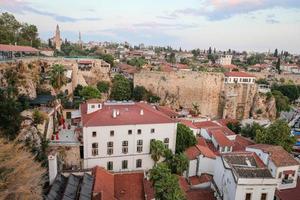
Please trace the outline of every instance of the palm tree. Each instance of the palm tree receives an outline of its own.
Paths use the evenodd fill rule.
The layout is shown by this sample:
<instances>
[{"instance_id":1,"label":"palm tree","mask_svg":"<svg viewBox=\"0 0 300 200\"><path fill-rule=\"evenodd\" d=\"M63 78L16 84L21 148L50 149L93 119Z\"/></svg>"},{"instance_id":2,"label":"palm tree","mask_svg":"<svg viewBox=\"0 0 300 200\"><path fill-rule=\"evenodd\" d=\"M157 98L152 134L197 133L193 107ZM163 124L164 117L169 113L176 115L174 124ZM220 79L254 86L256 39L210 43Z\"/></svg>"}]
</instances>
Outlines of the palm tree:
<instances>
[{"instance_id":1,"label":"palm tree","mask_svg":"<svg viewBox=\"0 0 300 200\"><path fill-rule=\"evenodd\" d=\"M158 140L151 140L150 145L150 149L151 157L155 163L156 166L156 163L160 160L161 156L163 156L165 151L165 147L166 148L162 141Z\"/></svg>"},{"instance_id":2,"label":"palm tree","mask_svg":"<svg viewBox=\"0 0 300 200\"><path fill-rule=\"evenodd\" d=\"M59 64L55 64L55 66L54 64L50 73L51 79L51 83L54 88L58 90L64 85L66 84L66 78L65 73L66 69L64 69L64 66Z\"/></svg>"}]
</instances>

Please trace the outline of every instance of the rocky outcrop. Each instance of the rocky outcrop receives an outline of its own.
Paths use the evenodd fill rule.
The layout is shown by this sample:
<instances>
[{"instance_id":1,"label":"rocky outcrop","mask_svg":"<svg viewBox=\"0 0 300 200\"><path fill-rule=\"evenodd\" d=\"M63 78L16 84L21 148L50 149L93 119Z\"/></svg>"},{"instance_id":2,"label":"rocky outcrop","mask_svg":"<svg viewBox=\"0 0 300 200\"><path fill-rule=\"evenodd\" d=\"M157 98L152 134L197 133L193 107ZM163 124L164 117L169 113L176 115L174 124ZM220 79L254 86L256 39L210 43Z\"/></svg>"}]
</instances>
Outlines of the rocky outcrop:
<instances>
[{"instance_id":1,"label":"rocky outcrop","mask_svg":"<svg viewBox=\"0 0 300 200\"><path fill-rule=\"evenodd\" d=\"M254 119L266 119L275 120L276 118L276 112L277 114L275 98L270 94L257 93L254 98L253 101L253 105L251 110L251 114Z\"/></svg>"}]
</instances>

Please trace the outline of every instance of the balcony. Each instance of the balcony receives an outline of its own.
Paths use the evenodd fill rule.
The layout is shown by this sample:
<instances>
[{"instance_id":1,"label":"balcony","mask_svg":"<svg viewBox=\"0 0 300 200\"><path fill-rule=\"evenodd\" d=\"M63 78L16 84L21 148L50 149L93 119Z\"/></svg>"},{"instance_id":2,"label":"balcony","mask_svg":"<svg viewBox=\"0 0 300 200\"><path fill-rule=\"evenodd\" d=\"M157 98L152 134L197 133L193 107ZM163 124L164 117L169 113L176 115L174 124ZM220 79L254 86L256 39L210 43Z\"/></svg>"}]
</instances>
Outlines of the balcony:
<instances>
[{"instance_id":1,"label":"balcony","mask_svg":"<svg viewBox=\"0 0 300 200\"><path fill-rule=\"evenodd\" d=\"M290 184L294 182L294 180L292 179L283 179L282 182L282 184Z\"/></svg>"}]
</instances>

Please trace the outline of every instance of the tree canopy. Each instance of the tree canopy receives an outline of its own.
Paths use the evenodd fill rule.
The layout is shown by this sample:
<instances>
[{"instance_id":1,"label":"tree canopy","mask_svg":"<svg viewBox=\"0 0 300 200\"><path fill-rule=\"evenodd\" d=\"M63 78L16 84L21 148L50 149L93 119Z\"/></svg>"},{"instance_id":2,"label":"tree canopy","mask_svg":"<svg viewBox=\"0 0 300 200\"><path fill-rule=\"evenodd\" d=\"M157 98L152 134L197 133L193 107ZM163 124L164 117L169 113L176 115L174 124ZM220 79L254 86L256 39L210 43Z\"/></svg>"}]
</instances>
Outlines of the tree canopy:
<instances>
[{"instance_id":1,"label":"tree canopy","mask_svg":"<svg viewBox=\"0 0 300 200\"><path fill-rule=\"evenodd\" d=\"M184 151L189 147L194 145L198 142L197 141L194 135L192 130L188 127L183 124L179 123L178 122L177 128L176 145L176 153L180 153Z\"/></svg>"},{"instance_id":2,"label":"tree canopy","mask_svg":"<svg viewBox=\"0 0 300 200\"><path fill-rule=\"evenodd\" d=\"M151 157L156 164L164 154L166 148L163 142L159 140L151 140L150 145L150 151Z\"/></svg>"},{"instance_id":3,"label":"tree canopy","mask_svg":"<svg viewBox=\"0 0 300 200\"><path fill-rule=\"evenodd\" d=\"M120 101L125 100L130 100L132 95L132 82L127 79L122 75L117 74L114 78L113 77L111 92L110 97L111 99Z\"/></svg>"},{"instance_id":4,"label":"tree canopy","mask_svg":"<svg viewBox=\"0 0 300 200\"><path fill-rule=\"evenodd\" d=\"M106 81L99 81L97 84L97 89L98 89L100 93L108 93L109 91L110 83Z\"/></svg>"},{"instance_id":5,"label":"tree canopy","mask_svg":"<svg viewBox=\"0 0 300 200\"><path fill-rule=\"evenodd\" d=\"M59 64L54 64L52 67L51 72L50 70L51 83L54 88L58 90L64 85L65 85L67 81L66 78L65 73L66 69L64 69L64 66Z\"/></svg>"},{"instance_id":6,"label":"tree canopy","mask_svg":"<svg viewBox=\"0 0 300 200\"><path fill-rule=\"evenodd\" d=\"M274 90L272 91L272 95L273 95L275 99L277 112L280 113L282 111L288 111L290 110L290 106L288 97L284 96L280 91Z\"/></svg>"},{"instance_id":7,"label":"tree canopy","mask_svg":"<svg viewBox=\"0 0 300 200\"><path fill-rule=\"evenodd\" d=\"M84 88L79 92L80 96L86 100L96 98L101 98L101 95L98 89L92 86L84 86L86 87L82 87Z\"/></svg>"},{"instance_id":8,"label":"tree canopy","mask_svg":"<svg viewBox=\"0 0 300 200\"><path fill-rule=\"evenodd\" d=\"M36 48L40 46L40 40L38 37L38 30L36 26L34 25L29 24L25 23L21 23L18 21L16 19L13 15L6 12L5 12L0 15L0 43L3 44L13 44L17 43L19 45L26 45L36 47Z\"/></svg>"},{"instance_id":9,"label":"tree canopy","mask_svg":"<svg viewBox=\"0 0 300 200\"><path fill-rule=\"evenodd\" d=\"M287 123L288 122L286 122L282 120L276 120L275 122L271 124L268 128L264 129L260 129L256 131L256 136L255 141L258 143L270 144L275 145L279 145L283 147L286 151L291 152L293 147L296 142L296 140L295 136L291 135L291 130Z\"/></svg>"}]
</instances>

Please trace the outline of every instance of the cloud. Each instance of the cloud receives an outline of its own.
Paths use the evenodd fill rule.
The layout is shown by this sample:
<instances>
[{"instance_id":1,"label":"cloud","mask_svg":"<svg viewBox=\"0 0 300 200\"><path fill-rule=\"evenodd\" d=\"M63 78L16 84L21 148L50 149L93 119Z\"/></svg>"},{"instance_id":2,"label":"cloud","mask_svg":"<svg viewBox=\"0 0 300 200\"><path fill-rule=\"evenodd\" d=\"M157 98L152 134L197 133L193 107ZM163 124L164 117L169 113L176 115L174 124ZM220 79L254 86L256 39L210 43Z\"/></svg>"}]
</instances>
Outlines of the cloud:
<instances>
[{"instance_id":1,"label":"cloud","mask_svg":"<svg viewBox=\"0 0 300 200\"><path fill-rule=\"evenodd\" d=\"M276 7L286 8L291 9L296 8L300 8L300 1L296 0L284 0L286 1L278 0L201 0L201 6L197 8L188 8L176 10L171 14L176 15L183 15L202 16L206 18L211 21L221 20L230 18L236 15L250 13L255 11L268 9Z\"/></svg>"},{"instance_id":2,"label":"cloud","mask_svg":"<svg viewBox=\"0 0 300 200\"><path fill-rule=\"evenodd\" d=\"M32 13L44 16L48 16L51 17L57 21L62 22L69 22L88 21L94 21L101 20L101 18L91 17L77 18L61 15L51 12L49 12L37 9L33 7L31 3L25 2L23 1L21 2L17 0L1 0L0 5L4 11L5 11L22 14L28 13Z\"/></svg>"},{"instance_id":3,"label":"cloud","mask_svg":"<svg viewBox=\"0 0 300 200\"><path fill-rule=\"evenodd\" d=\"M271 24L276 24L280 23L280 21L276 19L275 20L275 15L273 14L271 14L267 16L266 23Z\"/></svg>"},{"instance_id":4,"label":"cloud","mask_svg":"<svg viewBox=\"0 0 300 200\"><path fill-rule=\"evenodd\" d=\"M191 28L195 27L195 24L188 24L172 23L168 23L152 22L142 22L144 23L139 23L133 24L133 26L138 28L153 29L180 29Z\"/></svg>"}]
</instances>

